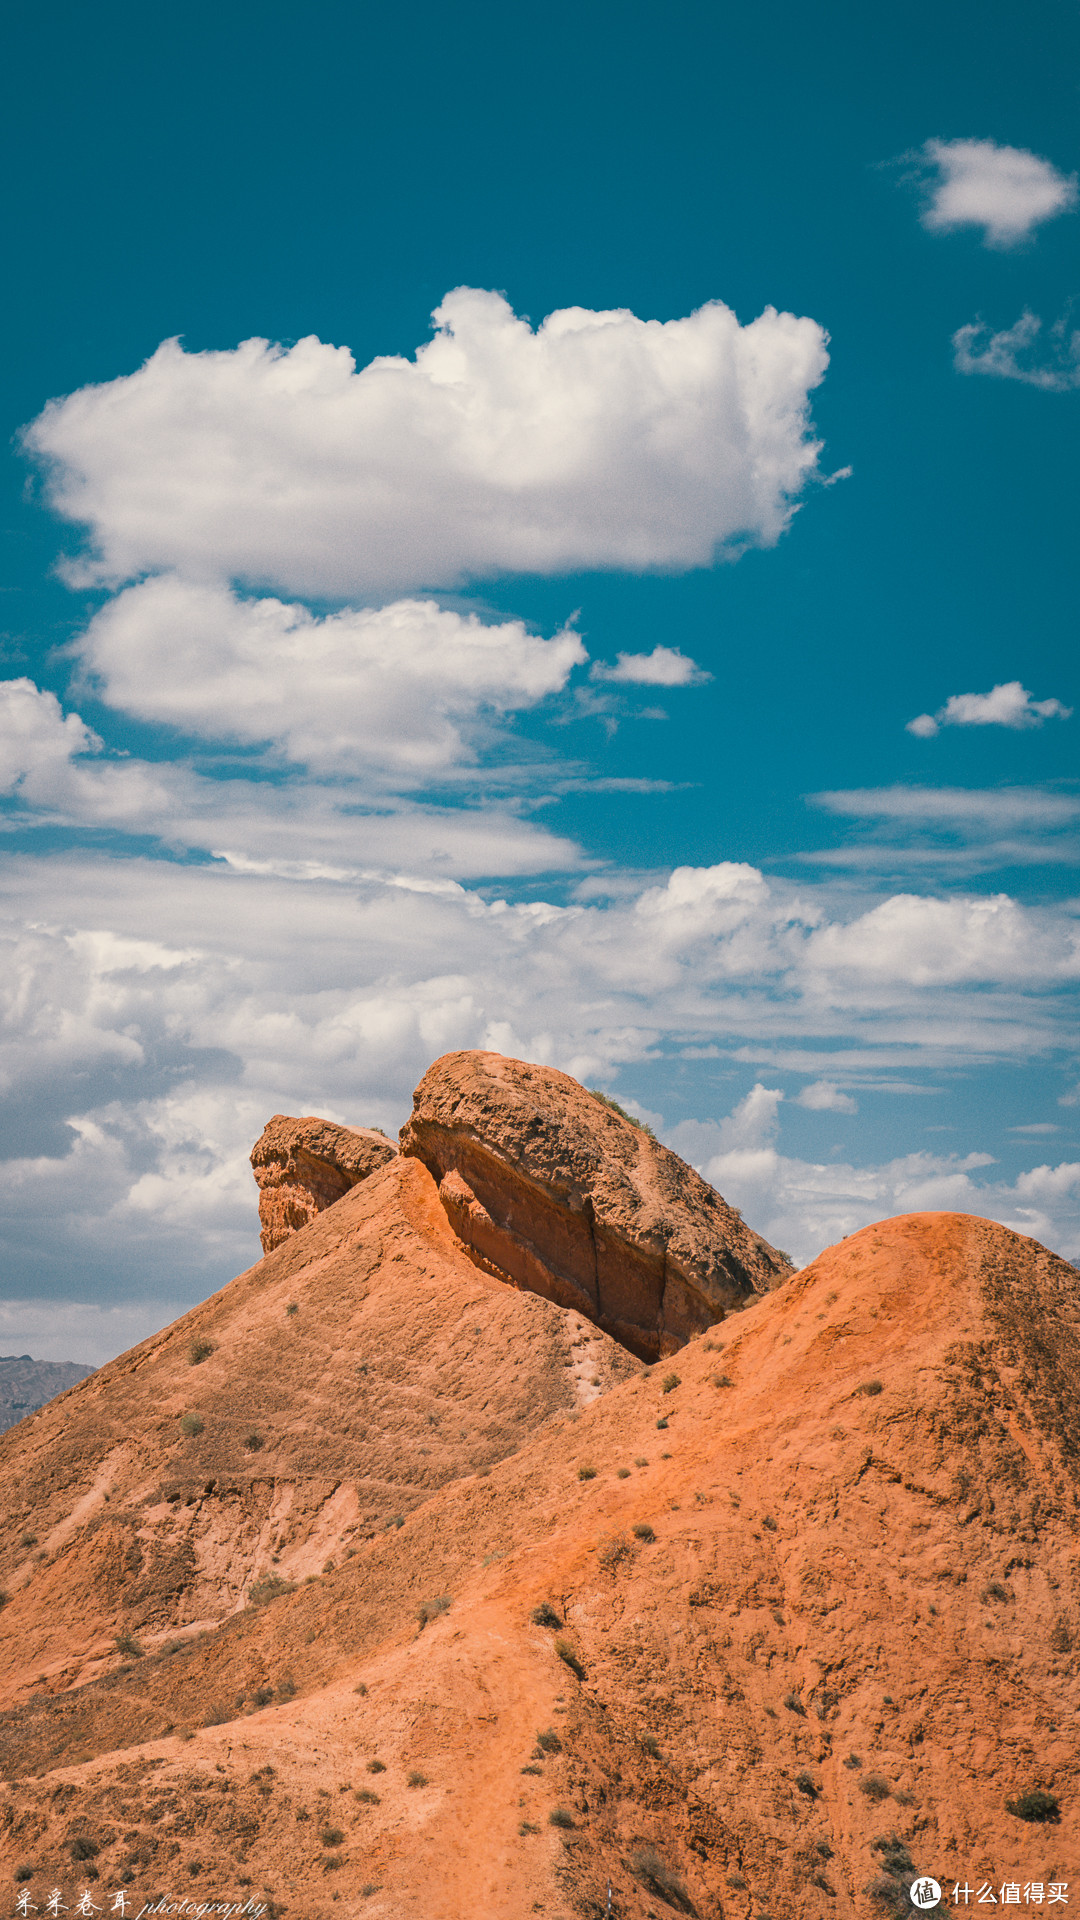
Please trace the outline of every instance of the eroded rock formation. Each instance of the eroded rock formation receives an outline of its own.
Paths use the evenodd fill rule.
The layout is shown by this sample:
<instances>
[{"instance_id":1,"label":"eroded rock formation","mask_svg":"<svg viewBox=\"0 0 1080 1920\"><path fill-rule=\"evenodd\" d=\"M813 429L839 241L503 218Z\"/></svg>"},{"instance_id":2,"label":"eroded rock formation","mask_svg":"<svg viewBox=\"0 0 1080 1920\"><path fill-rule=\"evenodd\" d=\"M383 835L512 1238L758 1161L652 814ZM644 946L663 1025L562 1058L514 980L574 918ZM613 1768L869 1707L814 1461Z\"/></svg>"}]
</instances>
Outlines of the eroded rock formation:
<instances>
[{"instance_id":1,"label":"eroded rock formation","mask_svg":"<svg viewBox=\"0 0 1080 1920\"><path fill-rule=\"evenodd\" d=\"M421 1159L436 1180L449 1221L478 1263L523 1287L582 1312L643 1359L670 1353L760 1292L769 1291L793 1271L785 1256L767 1243L695 1171L643 1129L564 1073L486 1052L449 1053L433 1064L416 1089L413 1115L401 1133L402 1152Z\"/></svg>"},{"instance_id":2,"label":"eroded rock formation","mask_svg":"<svg viewBox=\"0 0 1080 1920\"><path fill-rule=\"evenodd\" d=\"M349 1190L397 1154L397 1147L376 1129L342 1127L316 1116L292 1117L276 1113L269 1122L249 1156L260 1192L259 1207L263 1253L271 1252Z\"/></svg>"}]
</instances>

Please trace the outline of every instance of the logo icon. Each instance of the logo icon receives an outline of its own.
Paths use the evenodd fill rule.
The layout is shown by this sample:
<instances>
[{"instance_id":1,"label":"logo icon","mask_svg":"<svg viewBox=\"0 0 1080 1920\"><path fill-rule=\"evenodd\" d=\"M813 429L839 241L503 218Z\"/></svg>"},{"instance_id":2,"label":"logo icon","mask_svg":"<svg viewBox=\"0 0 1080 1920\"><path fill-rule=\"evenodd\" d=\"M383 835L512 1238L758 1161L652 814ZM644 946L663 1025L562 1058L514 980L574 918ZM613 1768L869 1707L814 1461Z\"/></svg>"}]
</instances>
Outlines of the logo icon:
<instances>
[{"instance_id":1,"label":"logo icon","mask_svg":"<svg viewBox=\"0 0 1080 1920\"><path fill-rule=\"evenodd\" d=\"M935 1879L924 1875L916 1880L910 1888L910 1898L912 1906L920 1910L929 1910L939 1906L941 1898L941 1887Z\"/></svg>"}]
</instances>

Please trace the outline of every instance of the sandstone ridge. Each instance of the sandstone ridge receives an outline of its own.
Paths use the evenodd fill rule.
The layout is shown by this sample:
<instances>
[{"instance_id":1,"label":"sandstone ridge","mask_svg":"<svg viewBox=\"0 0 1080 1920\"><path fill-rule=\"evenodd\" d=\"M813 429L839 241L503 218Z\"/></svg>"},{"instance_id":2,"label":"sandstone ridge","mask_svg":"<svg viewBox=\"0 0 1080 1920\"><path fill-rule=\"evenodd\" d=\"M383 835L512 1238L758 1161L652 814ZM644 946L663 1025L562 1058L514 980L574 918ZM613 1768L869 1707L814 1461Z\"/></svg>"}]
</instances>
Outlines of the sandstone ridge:
<instances>
[{"instance_id":1,"label":"sandstone ridge","mask_svg":"<svg viewBox=\"0 0 1080 1920\"><path fill-rule=\"evenodd\" d=\"M485 1269L583 1313L642 1359L673 1353L692 1337L787 1278L793 1270L786 1256L759 1237L707 1182L636 1123L562 1072L488 1052L466 1051L444 1055L426 1072L414 1095L414 1112L400 1135L403 1154L421 1159L439 1185L439 1197L459 1238Z\"/></svg>"},{"instance_id":2,"label":"sandstone ridge","mask_svg":"<svg viewBox=\"0 0 1080 1920\"><path fill-rule=\"evenodd\" d=\"M396 1145L375 1129L343 1127L315 1116L293 1117L276 1113L268 1123L249 1157L260 1192L259 1207L263 1253L270 1253L349 1190L397 1154Z\"/></svg>"},{"instance_id":3,"label":"sandstone ridge","mask_svg":"<svg viewBox=\"0 0 1080 1920\"><path fill-rule=\"evenodd\" d=\"M487 1277L464 1257L424 1166L405 1158L377 1173L222 1294L0 1438L6 1525L0 1535L0 1637L10 1705L0 1717L0 1874L28 1888L40 1912L53 1885L73 1911L93 1860L98 1907L126 1885L136 1915L152 1900L260 1898L288 1920L513 1920L606 1915L645 1920L678 1913L713 1920L877 1920L911 1911L915 1875L979 1886L1061 1886L1080 1878L1080 1601L1080 1274L1037 1244L990 1222L954 1214L911 1215L855 1233L756 1304L684 1346L673 1369L627 1368L587 1405L557 1391L566 1349L546 1377L538 1353L577 1317ZM369 1468L413 1476L404 1524L355 1526L376 1505ZM241 1391L266 1395L265 1465L243 1468ZM523 1384L535 1398L501 1449L481 1427L494 1391L511 1407ZM243 1559L263 1576L247 1607L224 1592ZM201 1408L206 1431L192 1438L162 1430L183 1406ZM301 1456L325 1476L317 1500L300 1499ZM192 1373L191 1334L219 1341ZM215 1624L208 1575L223 1589Z\"/></svg>"}]
</instances>

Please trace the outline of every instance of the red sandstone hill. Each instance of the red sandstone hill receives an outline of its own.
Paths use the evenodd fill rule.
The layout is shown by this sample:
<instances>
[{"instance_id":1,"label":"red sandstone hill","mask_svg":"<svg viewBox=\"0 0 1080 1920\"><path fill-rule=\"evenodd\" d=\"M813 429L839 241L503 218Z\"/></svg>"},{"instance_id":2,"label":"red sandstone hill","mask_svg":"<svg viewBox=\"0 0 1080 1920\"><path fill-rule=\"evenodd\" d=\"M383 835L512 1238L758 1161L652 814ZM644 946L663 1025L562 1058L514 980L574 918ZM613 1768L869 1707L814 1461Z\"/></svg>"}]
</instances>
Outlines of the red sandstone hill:
<instances>
[{"instance_id":1,"label":"red sandstone hill","mask_svg":"<svg viewBox=\"0 0 1080 1920\"><path fill-rule=\"evenodd\" d=\"M483 1271L455 1237L428 1168L406 1156L375 1172L205 1306L0 1438L8 1540L0 1644L7 1708L0 1718L0 1877L33 1868L25 1887L136 1894L265 1901L299 1920L330 1920L336 1909L384 1920L601 1916L633 1916L792 1920L905 1913L915 1868L952 1885L1063 1885L1080 1902L1080 1600L1080 1275L1033 1242L964 1215L916 1215L866 1230L647 1369L584 1318Z\"/></svg>"}]
</instances>

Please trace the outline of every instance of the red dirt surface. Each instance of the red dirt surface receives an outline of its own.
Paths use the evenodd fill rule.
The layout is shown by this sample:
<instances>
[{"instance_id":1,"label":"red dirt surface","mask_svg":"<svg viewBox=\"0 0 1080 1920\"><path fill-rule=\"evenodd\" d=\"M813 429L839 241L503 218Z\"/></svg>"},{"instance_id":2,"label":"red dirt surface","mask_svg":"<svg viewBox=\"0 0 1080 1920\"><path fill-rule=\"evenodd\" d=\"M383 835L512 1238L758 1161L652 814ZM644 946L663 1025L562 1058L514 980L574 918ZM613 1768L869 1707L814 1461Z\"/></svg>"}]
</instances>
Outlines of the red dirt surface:
<instances>
[{"instance_id":1,"label":"red dirt surface","mask_svg":"<svg viewBox=\"0 0 1080 1920\"><path fill-rule=\"evenodd\" d=\"M123 1881L140 1896L254 1899L303 1920L358 1913L376 1920L566 1920L605 1913L609 1877L615 1916L790 1920L907 1912L914 1868L952 1884L1069 1883L1069 1905L1080 1903L1080 1659L1080 1274L1033 1242L965 1215L917 1214L864 1230L658 1367L615 1375L587 1407L547 1406L547 1376L530 1356L566 1317L557 1307L482 1276L453 1245L433 1184L415 1160L379 1172L195 1315L86 1382L0 1441L5 1488L41 1503L63 1535L34 1576L53 1623L36 1630L19 1588L2 1616L9 1708L0 1723L2 1875L27 1862L39 1906L47 1883L77 1891L91 1866L100 1903ZM373 1504L346 1474L340 1381L364 1351L377 1305L382 1353L399 1367L395 1416L431 1390L432 1355L450 1355L476 1431L528 1385L533 1409L486 1472L445 1451L456 1476L435 1487L401 1468L413 1502L402 1526L350 1535L354 1553L292 1590L229 1613L178 1650L119 1660L102 1653L140 1579L94 1501L123 1457L131 1488L180 1468L175 1408L206 1388L208 1413L269 1384L288 1397L277 1486L299 1484L323 1453L343 1511ZM244 1495L218 1496L218 1597L237 1607L250 1582L229 1572L228 1551L253 1568ZM1036 1787L1060 1803L1058 1820L1032 1824L1006 1808ZM53 1662L49 1686L26 1698L33 1630ZM190 1371L185 1343L206 1326L219 1351ZM318 1328L308 1348L283 1317L288 1299ZM533 1623L536 1608L549 1607L562 1626Z\"/></svg>"}]
</instances>

